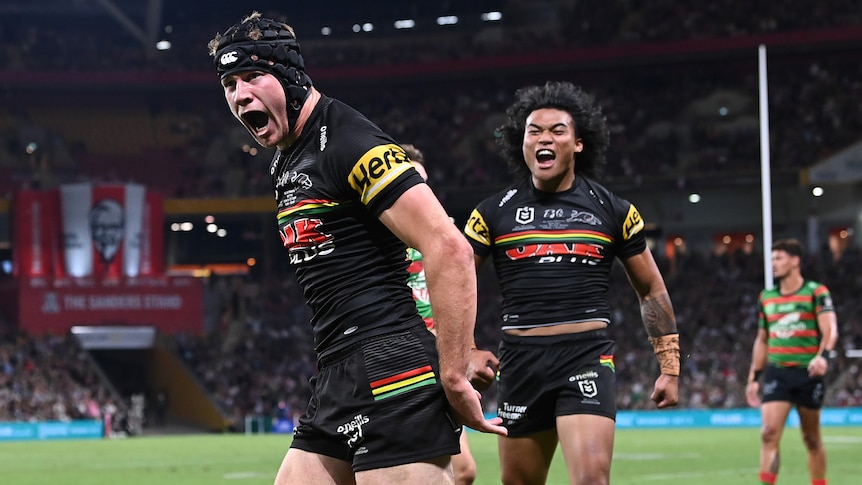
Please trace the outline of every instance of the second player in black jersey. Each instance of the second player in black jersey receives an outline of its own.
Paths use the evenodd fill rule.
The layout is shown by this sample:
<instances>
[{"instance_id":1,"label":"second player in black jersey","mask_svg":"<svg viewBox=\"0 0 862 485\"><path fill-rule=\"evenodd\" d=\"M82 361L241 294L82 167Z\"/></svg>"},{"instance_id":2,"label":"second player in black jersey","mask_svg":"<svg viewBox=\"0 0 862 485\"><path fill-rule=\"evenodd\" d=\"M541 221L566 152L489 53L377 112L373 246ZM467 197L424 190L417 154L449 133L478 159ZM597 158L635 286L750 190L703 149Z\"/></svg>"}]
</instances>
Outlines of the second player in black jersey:
<instances>
[{"instance_id":1,"label":"second player in black jersey","mask_svg":"<svg viewBox=\"0 0 862 485\"><path fill-rule=\"evenodd\" d=\"M616 196L599 184L584 177L577 177L570 188L561 192L543 192L526 179L483 201L472 213L465 231L473 244L475 254L482 258L491 256L501 284L503 300L502 330L537 328L567 323L595 321L610 323L610 310L607 300L609 274L615 258L626 259L644 252L646 245L643 233L644 223L635 206Z\"/></svg>"},{"instance_id":2,"label":"second player in black jersey","mask_svg":"<svg viewBox=\"0 0 862 485\"><path fill-rule=\"evenodd\" d=\"M643 236L644 222L636 208L595 181L608 144L605 118L592 96L568 82L521 88L507 111L507 121L498 131L497 143L518 178L512 186L482 201L470 215L464 231L473 246L477 267L491 257L502 289L502 340L500 347L498 412L510 434L498 440L503 483L544 483L557 444L561 442L571 484L605 484L609 482L616 416L615 344L606 333L611 314L607 298L610 270L615 259L621 262L640 300L645 329L655 350L661 371L652 396L658 407L674 406L678 401L679 348L677 328L666 286Z\"/></svg>"},{"instance_id":3,"label":"second player in black jersey","mask_svg":"<svg viewBox=\"0 0 862 485\"><path fill-rule=\"evenodd\" d=\"M269 170L275 191L280 236L311 309L319 371L311 380L312 396L276 477L276 485L299 483L395 483L438 484L453 483L450 456L458 453L461 422L476 430L505 434L498 418L485 421L478 396L467 377L476 307L476 278L469 246L398 144L360 113L314 89L306 70L292 27L254 13L212 40L210 46L230 111L262 146L279 148ZM435 309L438 334L436 342L419 316L407 284L406 243L423 253L430 297Z\"/></svg>"}]
</instances>

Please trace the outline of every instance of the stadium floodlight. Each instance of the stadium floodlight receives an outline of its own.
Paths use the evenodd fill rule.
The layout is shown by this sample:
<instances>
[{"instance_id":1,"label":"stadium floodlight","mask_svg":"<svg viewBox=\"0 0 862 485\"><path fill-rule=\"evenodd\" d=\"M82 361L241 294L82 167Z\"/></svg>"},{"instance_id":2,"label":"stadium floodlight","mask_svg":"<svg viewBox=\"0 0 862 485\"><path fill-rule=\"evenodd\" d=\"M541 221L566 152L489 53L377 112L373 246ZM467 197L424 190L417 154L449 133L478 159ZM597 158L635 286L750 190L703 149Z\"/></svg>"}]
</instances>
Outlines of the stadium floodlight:
<instances>
[{"instance_id":1,"label":"stadium floodlight","mask_svg":"<svg viewBox=\"0 0 862 485\"><path fill-rule=\"evenodd\" d=\"M227 234L227 233L226 229L222 228L219 228L216 233L217 236L221 238L224 238Z\"/></svg>"},{"instance_id":2,"label":"stadium floodlight","mask_svg":"<svg viewBox=\"0 0 862 485\"><path fill-rule=\"evenodd\" d=\"M701 198L701 196L697 193L693 193L689 195L688 199L690 203L695 204L700 202Z\"/></svg>"},{"instance_id":3,"label":"stadium floodlight","mask_svg":"<svg viewBox=\"0 0 862 485\"><path fill-rule=\"evenodd\" d=\"M374 27L372 23L367 23L369 22L362 24L362 30L365 32L369 32L373 31Z\"/></svg>"},{"instance_id":4,"label":"stadium floodlight","mask_svg":"<svg viewBox=\"0 0 862 485\"><path fill-rule=\"evenodd\" d=\"M490 12L482 13L480 17L482 21L492 22L496 21L500 21L502 18L502 13L497 11L492 11Z\"/></svg>"},{"instance_id":5,"label":"stadium floodlight","mask_svg":"<svg viewBox=\"0 0 862 485\"><path fill-rule=\"evenodd\" d=\"M215 233L218 229L218 226L215 224L211 223L210 225L209 223L206 227L207 232L211 233Z\"/></svg>"},{"instance_id":6,"label":"stadium floodlight","mask_svg":"<svg viewBox=\"0 0 862 485\"><path fill-rule=\"evenodd\" d=\"M362 27L360 24L354 24L352 28L352 30L353 32L358 33L361 31Z\"/></svg>"},{"instance_id":7,"label":"stadium floodlight","mask_svg":"<svg viewBox=\"0 0 862 485\"><path fill-rule=\"evenodd\" d=\"M156 48L161 51L169 50L172 46L171 42L165 39L161 40L156 43Z\"/></svg>"},{"instance_id":8,"label":"stadium floodlight","mask_svg":"<svg viewBox=\"0 0 862 485\"><path fill-rule=\"evenodd\" d=\"M442 26L445 25L454 25L458 23L458 17L454 15L451 15L447 16L442 16L437 18L437 24Z\"/></svg>"},{"instance_id":9,"label":"stadium floodlight","mask_svg":"<svg viewBox=\"0 0 862 485\"><path fill-rule=\"evenodd\" d=\"M415 27L415 21L411 19L403 19L401 20L396 20L394 23L394 27L397 29L410 29Z\"/></svg>"},{"instance_id":10,"label":"stadium floodlight","mask_svg":"<svg viewBox=\"0 0 862 485\"><path fill-rule=\"evenodd\" d=\"M812 188L812 195L815 197L819 197L823 196L825 191L824 191L823 187L817 186L816 186Z\"/></svg>"},{"instance_id":11,"label":"stadium floodlight","mask_svg":"<svg viewBox=\"0 0 862 485\"><path fill-rule=\"evenodd\" d=\"M322 27L321 30L321 35L326 36L328 36L332 34L332 28L330 27Z\"/></svg>"}]
</instances>

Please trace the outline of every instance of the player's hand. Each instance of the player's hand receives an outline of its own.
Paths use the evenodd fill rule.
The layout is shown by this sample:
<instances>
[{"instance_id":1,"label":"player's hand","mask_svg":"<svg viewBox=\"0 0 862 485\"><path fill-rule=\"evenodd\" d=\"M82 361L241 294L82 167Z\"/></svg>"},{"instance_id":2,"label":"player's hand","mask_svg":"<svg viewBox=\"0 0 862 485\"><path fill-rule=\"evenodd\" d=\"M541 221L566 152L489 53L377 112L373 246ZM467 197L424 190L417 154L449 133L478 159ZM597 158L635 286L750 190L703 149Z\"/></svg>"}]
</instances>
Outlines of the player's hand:
<instances>
[{"instance_id":1,"label":"player's hand","mask_svg":"<svg viewBox=\"0 0 862 485\"><path fill-rule=\"evenodd\" d=\"M678 402L678 377L663 374L656 380L653 393L651 395L651 400L656 403L658 408L663 408L676 406Z\"/></svg>"},{"instance_id":2,"label":"player's hand","mask_svg":"<svg viewBox=\"0 0 862 485\"><path fill-rule=\"evenodd\" d=\"M495 381L497 372L499 369L499 361L495 355L489 351L478 349L471 350L470 359L467 372L467 378L477 391L484 391Z\"/></svg>"},{"instance_id":3,"label":"player's hand","mask_svg":"<svg viewBox=\"0 0 862 485\"><path fill-rule=\"evenodd\" d=\"M448 400L457 420L462 424L477 431L507 436L507 429L501 425L502 418L496 417L489 420L485 420L480 400L481 396L465 377L460 380L447 386L445 380L443 386Z\"/></svg>"},{"instance_id":4,"label":"player's hand","mask_svg":"<svg viewBox=\"0 0 862 485\"><path fill-rule=\"evenodd\" d=\"M761 399L759 395L759 390L760 386L758 381L755 380L748 383L746 388L745 395L747 403L752 407L760 407L761 403Z\"/></svg>"},{"instance_id":5,"label":"player's hand","mask_svg":"<svg viewBox=\"0 0 862 485\"><path fill-rule=\"evenodd\" d=\"M810 377L821 377L825 375L829 369L829 363L823 356L818 356L811 360L807 366L808 372Z\"/></svg>"}]
</instances>

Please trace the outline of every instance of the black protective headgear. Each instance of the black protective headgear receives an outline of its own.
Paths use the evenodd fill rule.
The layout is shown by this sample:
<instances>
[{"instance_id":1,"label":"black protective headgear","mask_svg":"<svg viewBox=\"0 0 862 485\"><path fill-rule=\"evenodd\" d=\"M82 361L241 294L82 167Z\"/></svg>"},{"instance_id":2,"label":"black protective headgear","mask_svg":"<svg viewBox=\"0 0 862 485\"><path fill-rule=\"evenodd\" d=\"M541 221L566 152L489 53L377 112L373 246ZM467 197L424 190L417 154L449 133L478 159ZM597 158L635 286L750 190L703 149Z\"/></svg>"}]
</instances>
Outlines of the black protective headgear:
<instances>
[{"instance_id":1,"label":"black protective headgear","mask_svg":"<svg viewBox=\"0 0 862 485\"><path fill-rule=\"evenodd\" d=\"M263 18L256 12L241 22L232 26L213 40L211 48L220 79L240 71L258 70L273 74L280 82L286 95L287 105L287 115L290 126L294 126L312 85L311 79L305 72L304 62L300 52L300 47L291 28L286 24L270 19Z\"/></svg>"}]
</instances>

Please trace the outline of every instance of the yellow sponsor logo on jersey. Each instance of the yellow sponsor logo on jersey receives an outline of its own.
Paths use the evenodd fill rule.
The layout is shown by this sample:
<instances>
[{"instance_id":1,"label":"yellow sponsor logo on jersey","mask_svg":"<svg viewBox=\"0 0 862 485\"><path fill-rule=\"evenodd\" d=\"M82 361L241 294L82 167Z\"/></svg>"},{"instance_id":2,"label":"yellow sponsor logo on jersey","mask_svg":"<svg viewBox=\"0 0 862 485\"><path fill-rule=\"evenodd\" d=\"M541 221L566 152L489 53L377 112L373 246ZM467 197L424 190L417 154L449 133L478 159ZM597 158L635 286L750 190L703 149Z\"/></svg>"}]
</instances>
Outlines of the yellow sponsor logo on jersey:
<instances>
[{"instance_id":1,"label":"yellow sponsor logo on jersey","mask_svg":"<svg viewBox=\"0 0 862 485\"><path fill-rule=\"evenodd\" d=\"M491 244L490 235L488 227L482 216L477 209L474 209L469 217L464 230L467 236L486 246L490 246Z\"/></svg>"},{"instance_id":2,"label":"yellow sponsor logo on jersey","mask_svg":"<svg viewBox=\"0 0 862 485\"><path fill-rule=\"evenodd\" d=\"M401 147L393 144L375 146L366 152L357 162L352 169L348 181L352 188L358 193L363 204L368 204L388 185L406 171L412 167L409 159Z\"/></svg>"},{"instance_id":3,"label":"yellow sponsor logo on jersey","mask_svg":"<svg viewBox=\"0 0 862 485\"><path fill-rule=\"evenodd\" d=\"M623 236L626 241L639 232L644 228L644 223L643 219L634 205L632 204L630 207L622 228L623 232Z\"/></svg>"}]
</instances>

